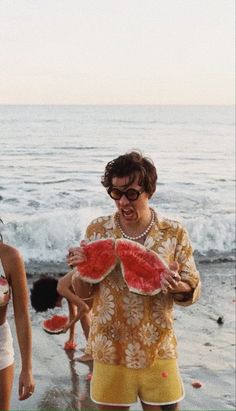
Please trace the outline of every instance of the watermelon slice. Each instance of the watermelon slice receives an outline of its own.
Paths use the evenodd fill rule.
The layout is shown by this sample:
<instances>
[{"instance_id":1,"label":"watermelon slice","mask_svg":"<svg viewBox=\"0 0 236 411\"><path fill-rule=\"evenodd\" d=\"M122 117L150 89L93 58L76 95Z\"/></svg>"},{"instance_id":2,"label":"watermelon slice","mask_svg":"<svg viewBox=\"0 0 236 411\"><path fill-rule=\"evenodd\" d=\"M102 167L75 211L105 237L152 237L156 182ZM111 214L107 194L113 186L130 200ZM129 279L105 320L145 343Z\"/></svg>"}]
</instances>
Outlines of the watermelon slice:
<instances>
[{"instance_id":1,"label":"watermelon slice","mask_svg":"<svg viewBox=\"0 0 236 411\"><path fill-rule=\"evenodd\" d=\"M63 330L66 325L67 325L68 321L68 317L67 316L63 316L55 315L52 317L44 321L42 326L43 326L44 331L50 334L60 334Z\"/></svg>"},{"instance_id":2,"label":"watermelon slice","mask_svg":"<svg viewBox=\"0 0 236 411\"><path fill-rule=\"evenodd\" d=\"M154 251L148 250L142 245L133 241L124 239L118 239L116 242L116 255L120 258L122 274L125 281L130 291L144 295L153 295L158 294L161 290L161 277L164 272L170 271L166 263L163 262Z\"/></svg>"},{"instance_id":3,"label":"watermelon slice","mask_svg":"<svg viewBox=\"0 0 236 411\"><path fill-rule=\"evenodd\" d=\"M117 261L115 253L115 243L113 239L102 239L93 241L87 244L83 247L87 260L81 263L78 263L76 267L80 278L85 281L92 283L97 283L101 281L112 271L115 266Z\"/></svg>"}]
</instances>

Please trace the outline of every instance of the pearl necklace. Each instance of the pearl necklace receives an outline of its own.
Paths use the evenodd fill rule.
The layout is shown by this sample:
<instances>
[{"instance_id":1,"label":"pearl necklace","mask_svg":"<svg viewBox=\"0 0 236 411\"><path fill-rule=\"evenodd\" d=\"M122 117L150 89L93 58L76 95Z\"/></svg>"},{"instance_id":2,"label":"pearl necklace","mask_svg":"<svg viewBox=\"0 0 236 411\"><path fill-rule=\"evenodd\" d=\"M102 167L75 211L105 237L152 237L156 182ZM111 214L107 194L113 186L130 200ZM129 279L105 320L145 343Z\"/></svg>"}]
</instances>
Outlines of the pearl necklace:
<instances>
[{"instance_id":1,"label":"pearl necklace","mask_svg":"<svg viewBox=\"0 0 236 411\"><path fill-rule=\"evenodd\" d=\"M121 232L123 237L127 239L135 241L140 239L146 236L148 232L149 232L155 221L155 214L153 210L151 210L152 216L151 221L147 228L146 228L144 232L137 236L133 237L126 234L123 230L120 224L119 217L119 213L117 216L117 224Z\"/></svg>"}]
</instances>

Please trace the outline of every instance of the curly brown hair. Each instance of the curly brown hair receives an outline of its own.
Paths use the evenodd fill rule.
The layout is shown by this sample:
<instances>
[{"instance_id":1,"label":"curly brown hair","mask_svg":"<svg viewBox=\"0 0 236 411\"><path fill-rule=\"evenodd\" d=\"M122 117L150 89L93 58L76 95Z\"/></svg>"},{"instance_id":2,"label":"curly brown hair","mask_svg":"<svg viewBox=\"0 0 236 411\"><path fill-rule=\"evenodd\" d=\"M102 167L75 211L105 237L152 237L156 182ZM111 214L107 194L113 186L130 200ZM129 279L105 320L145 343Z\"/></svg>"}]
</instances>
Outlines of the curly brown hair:
<instances>
[{"instance_id":1,"label":"curly brown hair","mask_svg":"<svg viewBox=\"0 0 236 411\"><path fill-rule=\"evenodd\" d=\"M111 161L106 165L104 174L101 179L102 185L108 190L112 185L112 180L114 176L120 178L125 177L129 177L129 181L127 186L133 183L137 175L139 175L139 182L140 186L143 186L145 192L149 194L150 199L156 189L157 178L157 172L152 160L142 155L141 152L136 151L132 151L118 157Z\"/></svg>"}]
</instances>

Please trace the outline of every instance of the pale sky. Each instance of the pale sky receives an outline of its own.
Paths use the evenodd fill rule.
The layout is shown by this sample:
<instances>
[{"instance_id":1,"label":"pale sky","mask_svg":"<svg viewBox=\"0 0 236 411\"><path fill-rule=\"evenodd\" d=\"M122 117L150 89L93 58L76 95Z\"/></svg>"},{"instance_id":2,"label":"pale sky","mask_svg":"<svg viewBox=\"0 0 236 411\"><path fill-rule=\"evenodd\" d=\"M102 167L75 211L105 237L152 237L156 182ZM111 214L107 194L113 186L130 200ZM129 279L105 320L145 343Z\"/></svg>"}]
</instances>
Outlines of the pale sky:
<instances>
[{"instance_id":1,"label":"pale sky","mask_svg":"<svg viewBox=\"0 0 236 411\"><path fill-rule=\"evenodd\" d=\"M235 20L234 0L0 0L0 104L234 104L234 42Z\"/></svg>"}]
</instances>

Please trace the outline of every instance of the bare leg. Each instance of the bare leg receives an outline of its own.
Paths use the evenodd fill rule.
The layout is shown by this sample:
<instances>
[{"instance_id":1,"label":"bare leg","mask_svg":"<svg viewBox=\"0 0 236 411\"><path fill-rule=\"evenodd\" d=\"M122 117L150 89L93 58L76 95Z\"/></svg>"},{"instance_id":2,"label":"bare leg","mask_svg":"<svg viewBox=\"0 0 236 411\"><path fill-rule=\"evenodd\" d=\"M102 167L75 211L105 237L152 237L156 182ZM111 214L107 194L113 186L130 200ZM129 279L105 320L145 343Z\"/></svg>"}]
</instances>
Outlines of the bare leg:
<instances>
[{"instance_id":1,"label":"bare leg","mask_svg":"<svg viewBox=\"0 0 236 411\"><path fill-rule=\"evenodd\" d=\"M14 372L14 364L13 364L2 370L0 370L0 410L2 411L2 410L6 411L10 410L11 391L12 391Z\"/></svg>"},{"instance_id":2,"label":"bare leg","mask_svg":"<svg viewBox=\"0 0 236 411\"><path fill-rule=\"evenodd\" d=\"M146 404L142 402L142 406L144 411L177 411L179 410L179 405L178 403L167 405L160 406L156 405L152 405Z\"/></svg>"},{"instance_id":3,"label":"bare leg","mask_svg":"<svg viewBox=\"0 0 236 411\"><path fill-rule=\"evenodd\" d=\"M129 410L129 406L118 406L102 405L98 405L98 409L102 411L124 411Z\"/></svg>"},{"instance_id":4,"label":"bare leg","mask_svg":"<svg viewBox=\"0 0 236 411\"><path fill-rule=\"evenodd\" d=\"M88 313L84 315L80 320L83 331L87 341L89 333L90 325L90 314ZM92 361L93 359L91 355L87 354L84 354L76 359L79 361L82 362Z\"/></svg>"},{"instance_id":5,"label":"bare leg","mask_svg":"<svg viewBox=\"0 0 236 411\"><path fill-rule=\"evenodd\" d=\"M78 306L78 311L77 318L79 318L81 323L81 326L83 330L86 340L88 340L89 333L90 327L90 316L89 312L91 308L92 304L92 296L91 298L92 286L82 281L81 281L77 275L73 275L72 280L73 288L78 297L80 297L80 302L81 300L80 306ZM92 356L88 354L85 354L77 358L78 361L84 362L91 361L93 360ZM84 297L85 301L82 301Z\"/></svg>"},{"instance_id":6,"label":"bare leg","mask_svg":"<svg viewBox=\"0 0 236 411\"><path fill-rule=\"evenodd\" d=\"M144 411L159 411L161 410L160 406L156 405L150 405L142 402L142 407Z\"/></svg>"},{"instance_id":7,"label":"bare leg","mask_svg":"<svg viewBox=\"0 0 236 411\"><path fill-rule=\"evenodd\" d=\"M82 328L86 339L87 340L88 338L90 326L90 314L88 313L86 314L82 317L80 321L81 323Z\"/></svg>"},{"instance_id":8,"label":"bare leg","mask_svg":"<svg viewBox=\"0 0 236 411\"><path fill-rule=\"evenodd\" d=\"M78 306L77 318L80 319L87 313L91 310L90 309L88 305L81 299L80 298L80 302Z\"/></svg>"},{"instance_id":9,"label":"bare leg","mask_svg":"<svg viewBox=\"0 0 236 411\"><path fill-rule=\"evenodd\" d=\"M179 403L174 403L176 404L173 404L161 406L161 410L164 411L179 411Z\"/></svg>"}]
</instances>

